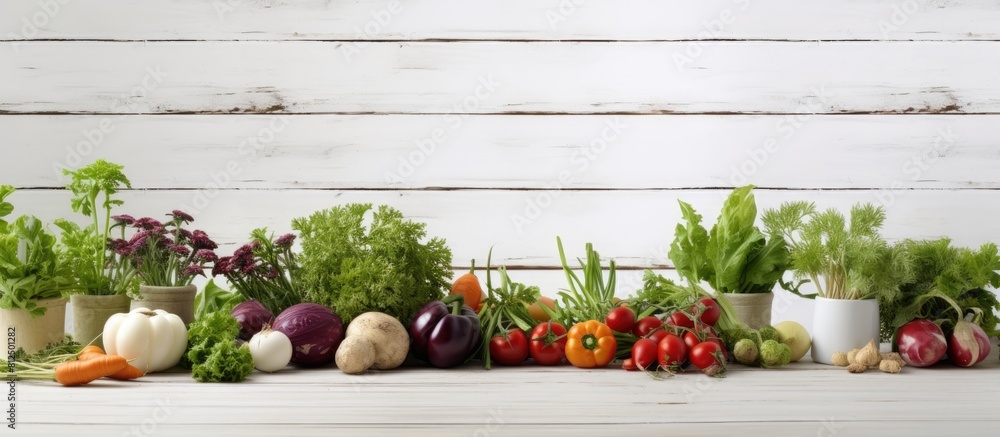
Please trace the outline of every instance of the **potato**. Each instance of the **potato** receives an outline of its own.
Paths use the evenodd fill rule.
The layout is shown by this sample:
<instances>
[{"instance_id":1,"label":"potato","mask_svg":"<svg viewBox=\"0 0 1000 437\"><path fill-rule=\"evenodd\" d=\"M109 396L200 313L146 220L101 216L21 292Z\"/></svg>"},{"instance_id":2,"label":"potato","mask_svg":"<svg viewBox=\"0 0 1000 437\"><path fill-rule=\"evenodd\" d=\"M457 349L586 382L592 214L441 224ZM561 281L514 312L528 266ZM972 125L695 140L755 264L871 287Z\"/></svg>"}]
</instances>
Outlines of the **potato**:
<instances>
[{"instance_id":1,"label":"potato","mask_svg":"<svg viewBox=\"0 0 1000 437\"><path fill-rule=\"evenodd\" d=\"M370 312L359 316L352 321L346 331L346 338L359 337L366 339L374 346L375 358L373 368L381 370L388 370L397 368L405 361L410 347L409 333L397 319L384 313Z\"/></svg>"}]
</instances>

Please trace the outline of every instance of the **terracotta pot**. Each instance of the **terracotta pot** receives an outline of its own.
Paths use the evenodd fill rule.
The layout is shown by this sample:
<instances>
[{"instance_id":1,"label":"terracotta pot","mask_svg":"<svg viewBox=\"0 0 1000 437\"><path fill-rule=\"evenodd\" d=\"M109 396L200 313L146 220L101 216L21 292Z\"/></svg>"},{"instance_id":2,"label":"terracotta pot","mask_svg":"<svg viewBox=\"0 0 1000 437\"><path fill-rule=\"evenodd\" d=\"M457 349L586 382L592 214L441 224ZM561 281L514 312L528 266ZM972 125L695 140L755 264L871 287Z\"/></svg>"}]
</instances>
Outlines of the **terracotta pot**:
<instances>
[{"instance_id":1,"label":"terracotta pot","mask_svg":"<svg viewBox=\"0 0 1000 437\"><path fill-rule=\"evenodd\" d=\"M0 309L0 324L6 333L9 347L11 339L15 349L22 348L28 353L34 353L44 349L47 345L60 342L65 338L66 298L55 298L40 300L36 302L39 307L46 308L45 315L38 317L33 317L26 311L22 309Z\"/></svg>"},{"instance_id":2,"label":"terracotta pot","mask_svg":"<svg viewBox=\"0 0 1000 437\"><path fill-rule=\"evenodd\" d=\"M880 337L879 308L877 301L873 299L857 300L815 298L812 337L812 355L813 361L825 364L832 364L832 355L837 352L848 352L853 349L863 347L873 339L878 342Z\"/></svg>"},{"instance_id":3,"label":"terracotta pot","mask_svg":"<svg viewBox=\"0 0 1000 437\"><path fill-rule=\"evenodd\" d=\"M146 308L152 310L160 309L179 316L186 325L194 321L194 305L197 288L195 285L191 285L178 287L161 287L141 285L140 290L141 298L132 302L131 309L142 308Z\"/></svg>"},{"instance_id":4,"label":"terracotta pot","mask_svg":"<svg viewBox=\"0 0 1000 437\"><path fill-rule=\"evenodd\" d=\"M73 322L73 337L75 341L84 344L92 343L103 348L103 340L101 336L106 322L114 314L128 312L130 299L125 295L85 295L77 294L71 296L70 301L72 306Z\"/></svg>"},{"instance_id":5,"label":"terracotta pot","mask_svg":"<svg viewBox=\"0 0 1000 437\"><path fill-rule=\"evenodd\" d=\"M757 329L771 324L772 306L774 293L726 293L725 297L733 307L735 314L744 324L753 329Z\"/></svg>"}]
</instances>

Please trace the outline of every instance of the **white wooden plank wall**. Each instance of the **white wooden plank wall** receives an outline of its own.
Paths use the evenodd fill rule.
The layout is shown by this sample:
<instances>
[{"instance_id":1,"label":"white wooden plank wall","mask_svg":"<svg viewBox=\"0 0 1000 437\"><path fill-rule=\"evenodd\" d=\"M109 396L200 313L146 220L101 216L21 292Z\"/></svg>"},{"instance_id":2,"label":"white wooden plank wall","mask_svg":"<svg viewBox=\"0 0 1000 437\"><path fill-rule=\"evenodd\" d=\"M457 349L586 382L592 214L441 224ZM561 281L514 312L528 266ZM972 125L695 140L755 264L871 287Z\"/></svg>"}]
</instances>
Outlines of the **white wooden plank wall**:
<instances>
[{"instance_id":1,"label":"white wooden plank wall","mask_svg":"<svg viewBox=\"0 0 1000 437\"><path fill-rule=\"evenodd\" d=\"M104 158L125 164L137 190L125 194L128 212L157 215L178 206L198 212L198 223L231 249L257 225L287 231L290 219L348 200L387 203L428 224L432 234L448 238L459 270L496 243L500 260L516 267L514 274L554 295L565 279L556 268L555 236L561 234L576 254L587 240L631 271L621 274L619 294L634 290L642 268L670 269L666 251L678 216L676 199L688 200L712 220L729 188L749 182L761 186L758 203L767 208L798 197L845 209L857 201L883 202L890 213L885 234L891 238L952 236L961 245L1000 240L1000 89L994 81L1000 66L1000 6L989 0L832 0L818 3L787 0L664 1L660 0L352 1L16 0L0 2L0 181L22 188L13 199L19 211L51 219L71 214L59 170ZM809 302L778 298L775 318L809 321Z\"/></svg>"}]
</instances>

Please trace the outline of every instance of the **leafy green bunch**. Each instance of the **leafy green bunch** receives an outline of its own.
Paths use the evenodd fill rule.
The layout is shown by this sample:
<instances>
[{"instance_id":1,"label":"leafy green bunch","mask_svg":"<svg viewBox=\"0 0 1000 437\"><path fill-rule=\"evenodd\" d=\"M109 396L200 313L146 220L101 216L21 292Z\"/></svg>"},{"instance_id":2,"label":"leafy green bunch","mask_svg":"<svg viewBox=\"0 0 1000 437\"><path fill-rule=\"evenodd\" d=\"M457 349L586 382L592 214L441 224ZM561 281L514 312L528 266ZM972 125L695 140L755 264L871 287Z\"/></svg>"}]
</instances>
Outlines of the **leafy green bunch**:
<instances>
[{"instance_id":1,"label":"leafy green bunch","mask_svg":"<svg viewBox=\"0 0 1000 437\"><path fill-rule=\"evenodd\" d=\"M381 206L373 212L372 204L349 204L317 212L307 218L293 220L293 228L300 233L302 251L299 257L301 264L300 277L310 301L331 307L347 322L364 312L377 311L391 315L406 324L420 308L428 302L442 298L450 286L452 253L441 238L432 238L426 241L426 224L407 220L399 211L387 206Z\"/></svg>"},{"instance_id":2,"label":"leafy green bunch","mask_svg":"<svg viewBox=\"0 0 1000 437\"><path fill-rule=\"evenodd\" d=\"M790 265L789 252L783 239L779 237L768 237L756 227L757 209L752 191L753 185L736 188L725 201L718 222L708 232L701 224L701 217L689 203L679 201L684 222L676 226L675 239L668 254L680 274L694 284L707 281L715 291L722 293L767 293L772 291Z\"/></svg>"},{"instance_id":3,"label":"leafy green bunch","mask_svg":"<svg viewBox=\"0 0 1000 437\"><path fill-rule=\"evenodd\" d=\"M9 185L0 185L0 231L4 230L8 224L3 218L10 215L14 210L14 206L5 200L10 195L16 191L15 188Z\"/></svg>"},{"instance_id":4,"label":"leafy green bunch","mask_svg":"<svg viewBox=\"0 0 1000 437\"><path fill-rule=\"evenodd\" d=\"M38 300L57 298L74 289L74 282L67 263L56 248L56 238L46 231L41 221L31 216L21 216L12 223L0 222L0 308L9 309L22 309L29 312L33 317L39 317L45 314L46 309L37 305ZM2 200L15 191L11 186L0 186L0 215L9 215L14 209Z\"/></svg>"},{"instance_id":5,"label":"leafy green bunch","mask_svg":"<svg viewBox=\"0 0 1000 437\"><path fill-rule=\"evenodd\" d=\"M62 232L61 245L79 288L89 295L113 295L134 293L138 287L138 280L126 257L115 254L108 246L112 222L112 209L123 205L123 201L114 197L122 188L131 188L131 183L123 173L123 166L99 160L90 165L74 171L64 170L64 174L72 177L68 188L73 194L71 206L74 211L85 215L90 223L84 228L71 221L60 219L55 222Z\"/></svg>"},{"instance_id":6,"label":"leafy green bunch","mask_svg":"<svg viewBox=\"0 0 1000 437\"><path fill-rule=\"evenodd\" d=\"M812 298L818 296L831 299L868 299L893 300L899 293L900 285L911 280L914 273L907 254L901 247L889 245L879 234L886 217L884 209L870 204L859 204L852 207L849 221L840 211L831 208L819 213L812 202L785 202L779 209L765 211L763 221L771 237L784 239L790 247L792 264L796 271L796 277L801 280L808 280L814 283L818 291L817 295L803 295L796 289L789 290L803 297Z\"/></svg>"},{"instance_id":7,"label":"leafy green bunch","mask_svg":"<svg viewBox=\"0 0 1000 437\"><path fill-rule=\"evenodd\" d=\"M254 371L253 359L248 347L238 345L236 341L240 328L239 322L229 314L229 310L222 310L208 315L192 323L188 332L188 347L181 361L181 366L192 369L192 377L200 382L242 382Z\"/></svg>"},{"instance_id":8,"label":"leafy green bunch","mask_svg":"<svg viewBox=\"0 0 1000 437\"><path fill-rule=\"evenodd\" d=\"M905 240L899 245L909 256L914 274L911 280L901 286L898 295L880 299L881 333L883 340L890 341L900 327L912 320L919 318L927 319L939 324L947 334L959 319L966 319L981 326L991 337L998 334L997 326L1000 321L1000 303L995 295L987 287L1000 288L1000 258L997 246L991 243L983 245L977 250L952 246L949 239L932 240Z\"/></svg>"}]
</instances>

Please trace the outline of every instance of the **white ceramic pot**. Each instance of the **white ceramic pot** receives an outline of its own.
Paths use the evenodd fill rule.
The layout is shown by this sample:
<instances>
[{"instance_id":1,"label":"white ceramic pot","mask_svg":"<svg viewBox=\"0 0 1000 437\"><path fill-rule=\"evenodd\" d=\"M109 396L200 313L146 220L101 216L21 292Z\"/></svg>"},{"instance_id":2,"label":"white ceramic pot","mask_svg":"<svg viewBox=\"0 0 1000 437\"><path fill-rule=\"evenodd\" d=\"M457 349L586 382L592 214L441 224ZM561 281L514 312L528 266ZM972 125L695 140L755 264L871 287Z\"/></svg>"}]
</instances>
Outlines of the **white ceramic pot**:
<instances>
[{"instance_id":1,"label":"white ceramic pot","mask_svg":"<svg viewBox=\"0 0 1000 437\"><path fill-rule=\"evenodd\" d=\"M35 303L40 307L46 308L45 314L40 317L33 317L26 311L22 309L0 309L0 325L4 330L7 337L8 347L22 348L28 353L34 353L44 349L47 345L60 342L65 339L65 320L67 299L62 298L40 300Z\"/></svg>"},{"instance_id":2,"label":"white ceramic pot","mask_svg":"<svg viewBox=\"0 0 1000 437\"><path fill-rule=\"evenodd\" d=\"M877 301L873 299L857 300L829 299L818 297L815 300L812 335L812 350L811 354L813 361L825 364L832 364L831 358L835 352L848 352L853 349L862 347L872 340L879 341L879 309Z\"/></svg>"}]
</instances>

